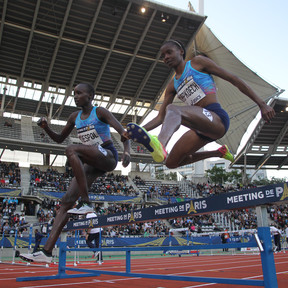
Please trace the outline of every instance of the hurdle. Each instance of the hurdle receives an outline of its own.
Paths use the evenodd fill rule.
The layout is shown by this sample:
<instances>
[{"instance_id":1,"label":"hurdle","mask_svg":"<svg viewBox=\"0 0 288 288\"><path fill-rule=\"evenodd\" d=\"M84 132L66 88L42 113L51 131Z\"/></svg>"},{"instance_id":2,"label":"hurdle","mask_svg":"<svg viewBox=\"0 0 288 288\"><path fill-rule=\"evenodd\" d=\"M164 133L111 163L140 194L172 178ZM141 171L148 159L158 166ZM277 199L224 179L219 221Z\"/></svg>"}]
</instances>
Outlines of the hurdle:
<instances>
[{"instance_id":1,"label":"hurdle","mask_svg":"<svg viewBox=\"0 0 288 288\"><path fill-rule=\"evenodd\" d=\"M120 213L82 220L67 223L63 230L59 247L59 259L58 274L50 276L24 277L16 278L16 281L29 281L99 276L103 274L130 277L136 277L167 280L184 281L240 285L261 286L267 288L271 287L277 288L278 286L271 237L266 206L272 203L279 204L288 200L288 192L287 183L281 183L263 187L223 194L215 196L160 206L147 208L124 213ZM81 248L81 251L124 251L126 256L126 266L125 271L121 272L74 268L66 267L66 251L76 251L76 248L67 248L67 231L92 227L101 227L115 225L120 225L133 222L140 222L171 218L176 218L186 216L237 209L247 208L248 207L256 207L258 227L254 242L248 243L231 243L225 244L205 245L175 246L168 246L167 249L184 250L219 249L226 248L237 248L258 247L260 252L263 276L263 280L224 278L164 275L137 273L131 273L131 252L136 251L152 251L163 250L163 247L145 247L101 248L95 249ZM68 275L66 271L80 272L81 274Z\"/></svg>"},{"instance_id":2,"label":"hurdle","mask_svg":"<svg viewBox=\"0 0 288 288\"><path fill-rule=\"evenodd\" d=\"M22 260L19 261L15 258L17 258L16 253L24 252L22 251L27 248L27 252L30 253L32 252L33 236L33 228L35 227L39 227L42 225L48 224L47 222L45 223L36 223L24 225L20 227L15 228L15 231L11 234L7 236L6 237L3 230L2 237L0 243L1 243L0 256L0 264L22 265L28 266L32 265L33 266L41 266L48 267L48 263L47 265L31 263L22 261ZM23 238L18 235L19 229L21 228L29 228L29 236ZM7 245L7 242L12 244L11 248L4 245L5 241Z\"/></svg>"}]
</instances>

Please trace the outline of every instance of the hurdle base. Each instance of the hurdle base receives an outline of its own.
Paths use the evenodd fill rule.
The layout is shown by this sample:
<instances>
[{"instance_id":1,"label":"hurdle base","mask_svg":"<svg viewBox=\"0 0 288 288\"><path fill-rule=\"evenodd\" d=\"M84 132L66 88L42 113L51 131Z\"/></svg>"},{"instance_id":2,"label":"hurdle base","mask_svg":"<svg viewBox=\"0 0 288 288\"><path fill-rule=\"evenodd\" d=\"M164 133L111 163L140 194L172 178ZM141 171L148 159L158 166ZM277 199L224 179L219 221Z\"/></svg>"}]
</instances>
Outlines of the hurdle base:
<instances>
[{"instance_id":1,"label":"hurdle base","mask_svg":"<svg viewBox=\"0 0 288 288\"><path fill-rule=\"evenodd\" d=\"M77 274L73 275L69 275L65 273L64 272L61 276L60 274L55 275L45 276L27 277L20 277L16 278L16 282L34 281L43 280L48 280L61 279L74 278L91 277L100 276L101 274L95 273Z\"/></svg>"},{"instance_id":2,"label":"hurdle base","mask_svg":"<svg viewBox=\"0 0 288 288\"><path fill-rule=\"evenodd\" d=\"M144 251L149 250L153 251L166 249L163 247L144 247L104 248L98 249L102 251L126 251L126 271L124 272L109 271L103 270L94 270L70 267L66 267L66 251L80 250L73 248L67 249L66 242L60 242L58 275L38 277L24 277L16 278L16 281L31 281L55 279L62 279L84 277L93 277L102 275L111 275L127 277L135 277L165 280L186 281L193 282L226 284L237 285L264 286L264 280L225 278L198 277L192 276L182 276L150 274L131 273L131 251ZM169 246L169 249L176 250L198 250L210 248L214 249L217 248L224 248L223 244L215 244L202 246L204 245L180 246ZM226 248L247 247L257 247L257 243L230 243L225 245ZM65 271L82 272L79 274L67 275ZM81 251L90 251L90 248L85 248Z\"/></svg>"},{"instance_id":3,"label":"hurdle base","mask_svg":"<svg viewBox=\"0 0 288 288\"><path fill-rule=\"evenodd\" d=\"M99 270L92 270L86 269L70 268L66 267L66 270L72 271L83 272L88 272L85 274L78 274L74 275L74 274L70 275L66 274L50 276L36 277L30 277L16 278L17 282L25 281L59 279L75 278L84 277L91 277L100 276L101 274L106 275L111 275L127 277L144 278L165 280L186 281L192 282L211 283L227 284L236 285L264 286L264 280L239 279L227 278L200 277L190 276L176 276L170 275L148 274L138 273L122 272Z\"/></svg>"}]
</instances>

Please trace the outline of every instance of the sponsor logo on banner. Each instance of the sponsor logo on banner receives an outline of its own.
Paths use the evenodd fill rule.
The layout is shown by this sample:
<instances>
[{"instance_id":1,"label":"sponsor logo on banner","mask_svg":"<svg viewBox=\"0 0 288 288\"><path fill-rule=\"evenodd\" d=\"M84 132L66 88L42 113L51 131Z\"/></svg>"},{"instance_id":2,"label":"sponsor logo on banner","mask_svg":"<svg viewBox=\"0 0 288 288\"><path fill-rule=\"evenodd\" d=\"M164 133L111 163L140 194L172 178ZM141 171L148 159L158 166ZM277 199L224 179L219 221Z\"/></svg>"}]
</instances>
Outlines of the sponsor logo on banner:
<instances>
[{"instance_id":1,"label":"sponsor logo on banner","mask_svg":"<svg viewBox=\"0 0 288 288\"><path fill-rule=\"evenodd\" d=\"M186 203L186 211L188 211L187 214L191 214L193 211L194 215L196 213L201 213L201 210L203 210L207 208L207 204L206 200L194 200L194 203L191 199L190 203Z\"/></svg>"},{"instance_id":2,"label":"sponsor logo on banner","mask_svg":"<svg viewBox=\"0 0 288 288\"><path fill-rule=\"evenodd\" d=\"M134 215L134 213L132 209L131 214L129 220L129 222L135 222Z\"/></svg>"},{"instance_id":3,"label":"sponsor logo on banner","mask_svg":"<svg viewBox=\"0 0 288 288\"><path fill-rule=\"evenodd\" d=\"M281 198L279 199L282 201L287 199L288 197L288 190L287 185L288 184L284 183L284 190ZM281 188L283 187L278 187Z\"/></svg>"},{"instance_id":4,"label":"sponsor logo on banner","mask_svg":"<svg viewBox=\"0 0 288 288\"><path fill-rule=\"evenodd\" d=\"M127 213L119 215L118 215L107 217L107 223L111 223L112 224L117 222L126 221L130 222L134 221L141 221L142 217L142 211L134 211L136 212Z\"/></svg>"},{"instance_id":5,"label":"sponsor logo on banner","mask_svg":"<svg viewBox=\"0 0 288 288\"><path fill-rule=\"evenodd\" d=\"M98 225L98 218L92 218L88 220L79 221L71 223L74 225L72 225L74 228L79 227L85 226L88 227L86 226L91 227L93 227L97 225Z\"/></svg>"},{"instance_id":6,"label":"sponsor logo on banner","mask_svg":"<svg viewBox=\"0 0 288 288\"><path fill-rule=\"evenodd\" d=\"M105 195L89 195L89 199L92 200L93 200L95 201L100 200L104 201L105 199Z\"/></svg>"},{"instance_id":7,"label":"sponsor logo on banner","mask_svg":"<svg viewBox=\"0 0 288 288\"><path fill-rule=\"evenodd\" d=\"M263 199L265 196L262 190L257 192L253 192L245 194L236 195L228 196L226 197L227 201L227 204L230 204L242 202L247 202L253 200Z\"/></svg>"},{"instance_id":8,"label":"sponsor logo on banner","mask_svg":"<svg viewBox=\"0 0 288 288\"><path fill-rule=\"evenodd\" d=\"M194 207L193 202L194 201L190 201L190 207L189 207L188 214L193 213L191 212L196 213L197 213L197 212ZM188 205L186 206L189 206L189 202L188 204L187 202Z\"/></svg>"},{"instance_id":9,"label":"sponsor logo on banner","mask_svg":"<svg viewBox=\"0 0 288 288\"><path fill-rule=\"evenodd\" d=\"M179 210L179 208L176 204L175 206L163 207L159 206L162 208L156 208L154 214L155 212L155 216L163 215L167 215L171 213L177 213Z\"/></svg>"}]
</instances>

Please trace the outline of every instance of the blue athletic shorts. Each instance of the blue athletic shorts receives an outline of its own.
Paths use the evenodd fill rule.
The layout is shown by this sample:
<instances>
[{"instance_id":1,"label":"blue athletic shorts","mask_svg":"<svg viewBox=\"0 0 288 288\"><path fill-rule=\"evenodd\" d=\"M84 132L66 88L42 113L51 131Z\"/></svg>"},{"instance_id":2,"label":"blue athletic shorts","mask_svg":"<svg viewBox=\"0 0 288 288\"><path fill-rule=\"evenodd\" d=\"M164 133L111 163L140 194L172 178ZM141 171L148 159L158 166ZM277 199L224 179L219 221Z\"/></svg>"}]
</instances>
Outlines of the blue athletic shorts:
<instances>
[{"instance_id":1,"label":"blue athletic shorts","mask_svg":"<svg viewBox=\"0 0 288 288\"><path fill-rule=\"evenodd\" d=\"M229 116L225 110L223 109L219 103L214 103L207 105L204 109L215 113L219 116L221 120L224 125L225 129L225 134L228 130L230 125L230 121ZM207 141L212 142L216 140L201 134L200 132L196 132L198 136Z\"/></svg>"},{"instance_id":2,"label":"blue athletic shorts","mask_svg":"<svg viewBox=\"0 0 288 288\"><path fill-rule=\"evenodd\" d=\"M112 140L110 143L110 140L108 144L104 143L104 145L102 147L105 149L107 149L111 151L117 163L118 163L118 152L114 146Z\"/></svg>"}]
</instances>

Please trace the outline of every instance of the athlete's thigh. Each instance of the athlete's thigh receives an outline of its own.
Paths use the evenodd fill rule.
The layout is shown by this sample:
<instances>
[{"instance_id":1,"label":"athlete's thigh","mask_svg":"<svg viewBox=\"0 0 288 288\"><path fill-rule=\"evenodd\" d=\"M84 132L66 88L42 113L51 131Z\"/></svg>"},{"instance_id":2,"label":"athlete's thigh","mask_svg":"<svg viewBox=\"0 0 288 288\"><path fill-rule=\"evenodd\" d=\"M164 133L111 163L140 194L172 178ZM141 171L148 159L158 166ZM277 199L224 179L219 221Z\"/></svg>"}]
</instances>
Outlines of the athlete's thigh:
<instances>
[{"instance_id":1,"label":"athlete's thigh","mask_svg":"<svg viewBox=\"0 0 288 288\"><path fill-rule=\"evenodd\" d=\"M186 156L187 158L187 155L191 155L193 154L208 143L208 141L203 139L197 135L197 133L193 130L189 130L181 136L179 140L175 143L166 161L167 164L168 160L171 163L181 163Z\"/></svg>"},{"instance_id":2,"label":"athlete's thigh","mask_svg":"<svg viewBox=\"0 0 288 288\"><path fill-rule=\"evenodd\" d=\"M181 120L181 124L188 128L196 130L200 132L204 135L209 137L213 139L217 139L222 137L225 133L225 129L224 125L219 116L215 113L204 108L196 106L180 106Z\"/></svg>"},{"instance_id":3,"label":"athlete's thigh","mask_svg":"<svg viewBox=\"0 0 288 288\"><path fill-rule=\"evenodd\" d=\"M112 152L110 150L102 148L101 146L79 145L75 146L75 150L79 156L83 163L84 163L98 170L104 171L106 172L111 171L116 168L117 163Z\"/></svg>"}]
</instances>

